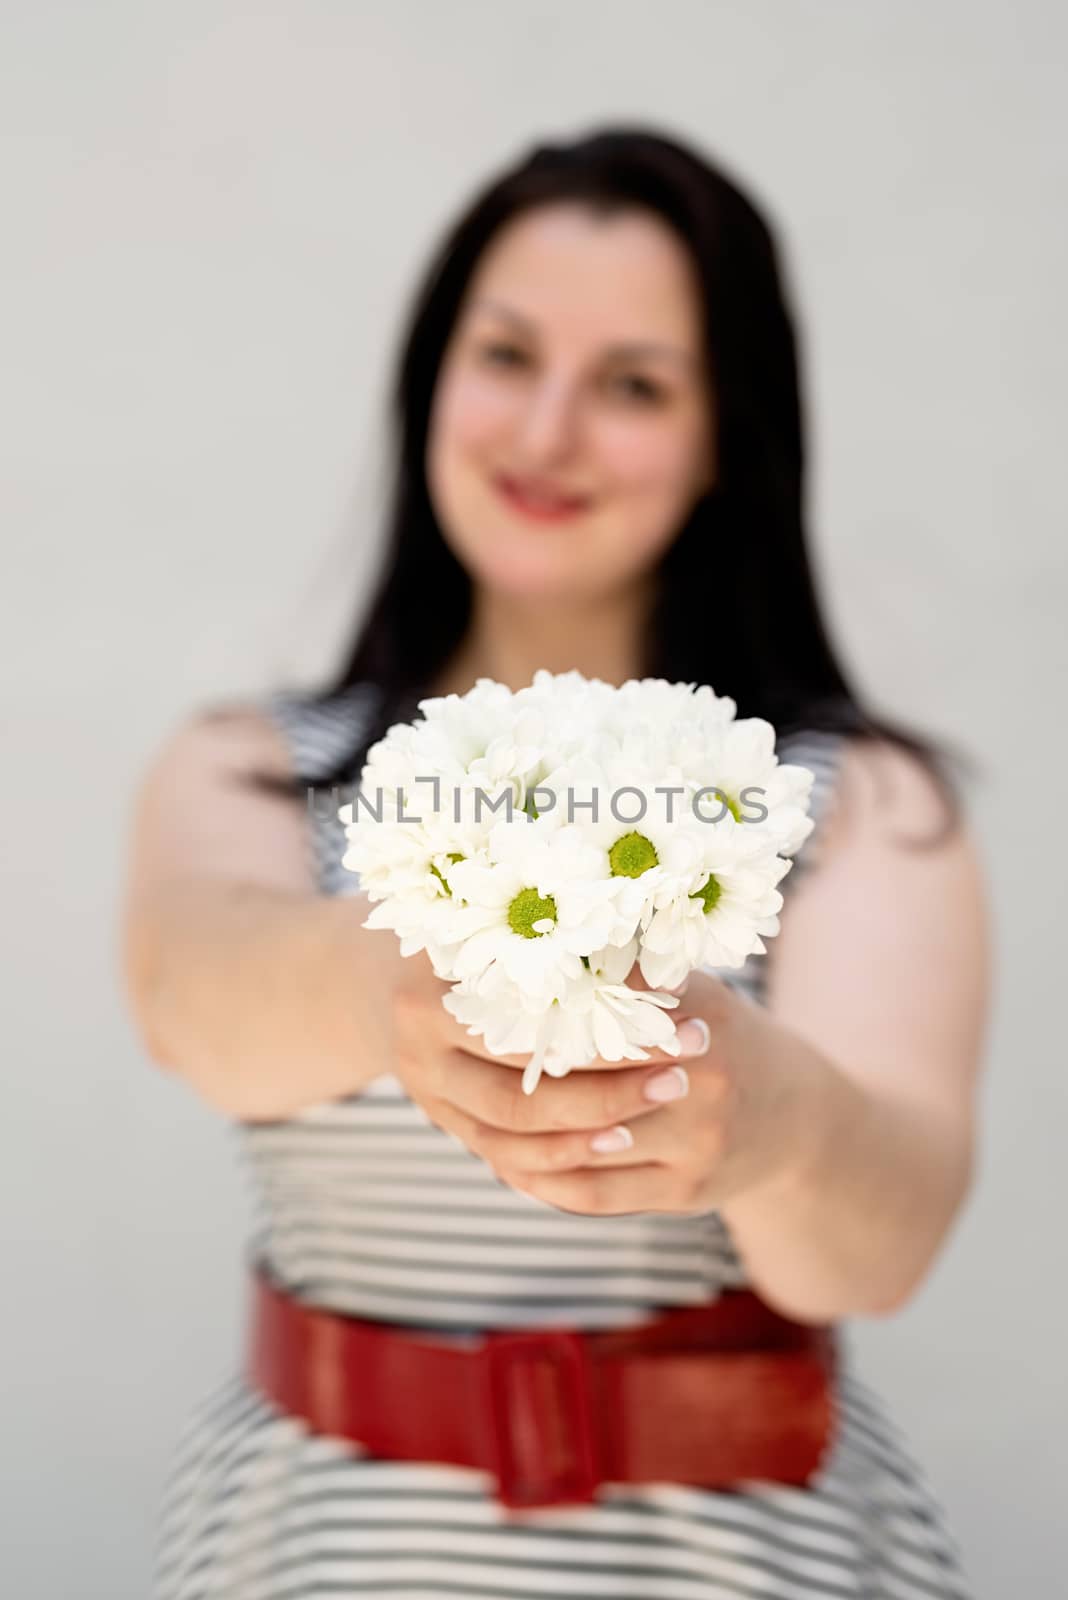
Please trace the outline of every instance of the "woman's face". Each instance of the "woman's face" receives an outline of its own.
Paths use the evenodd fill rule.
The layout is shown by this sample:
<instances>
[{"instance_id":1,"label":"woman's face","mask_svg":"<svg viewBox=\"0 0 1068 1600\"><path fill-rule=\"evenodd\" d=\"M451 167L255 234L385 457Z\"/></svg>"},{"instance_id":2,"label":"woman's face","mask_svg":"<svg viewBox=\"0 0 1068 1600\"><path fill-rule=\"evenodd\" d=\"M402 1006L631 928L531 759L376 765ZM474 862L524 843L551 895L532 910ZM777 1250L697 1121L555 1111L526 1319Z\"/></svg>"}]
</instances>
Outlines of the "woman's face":
<instances>
[{"instance_id":1,"label":"woman's face","mask_svg":"<svg viewBox=\"0 0 1068 1600\"><path fill-rule=\"evenodd\" d=\"M559 203L528 211L500 230L484 252L469 285L440 369L430 420L426 467L430 493L445 540L478 585L517 598L597 598L625 586L656 566L697 499L714 481L714 436L699 297L688 253L654 214L635 209L602 218L577 203Z\"/></svg>"}]
</instances>

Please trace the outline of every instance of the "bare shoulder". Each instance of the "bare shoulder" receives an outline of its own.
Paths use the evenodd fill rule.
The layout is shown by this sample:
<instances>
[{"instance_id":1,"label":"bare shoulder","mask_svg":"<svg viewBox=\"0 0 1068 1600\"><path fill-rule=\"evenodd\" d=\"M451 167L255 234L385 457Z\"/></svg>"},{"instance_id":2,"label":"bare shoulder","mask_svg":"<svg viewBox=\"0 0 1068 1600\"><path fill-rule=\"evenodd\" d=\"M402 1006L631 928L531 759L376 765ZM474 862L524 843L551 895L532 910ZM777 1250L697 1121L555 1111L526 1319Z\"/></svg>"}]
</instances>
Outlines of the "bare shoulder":
<instances>
[{"instance_id":1,"label":"bare shoulder","mask_svg":"<svg viewBox=\"0 0 1068 1600\"><path fill-rule=\"evenodd\" d=\"M263 707L251 701L234 701L194 709L181 718L163 737L146 771L146 778L164 769L170 774L177 770L200 769L234 773L261 771L282 778L292 778L294 769L289 745L278 725Z\"/></svg>"},{"instance_id":2,"label":"bare shoulder","mask_svg":"<svg viewBox=\"0 0 1068 1600\"><path fill-rule=\"evenodd\" d=\"M846 737L842 744L833 790L821 828L820 872L812 874L813 880L825 874L838 877L869 862L893 863L898 871L955 875L978 885L982 875L982 850L964 803L954 807L923 759L888 739L870 740Z\"/></svg>"},{"instance_id":3,"label":"bare shoulder","mask_svg":"<svg viewBox=\"0 0 1068 1600\"><path fill-rule=\"evenodd\" d=\"M129 873L137 889L188 873L243 879L305 892L314 888L306 811L297 798L256 785L256 775L291 781L294 776L293 758L284 734L265 709L257 704L235 703L191 710L165 734L142 772L132 803Z\"/></svg>"},{"instance_id":4,"label":"bare shoulder","mask_svg":"<svg viewBox=\"0 0 1068 1600\"><path fill-rule=\"evenodd\" d=\"M824 933L826 923L881 928L885 939L939 940L956 941L960 935L981 933L986 923L986 883L982 848L963 800L952 805L926 764L917 755L890 740L844 739L834 786L824 819L816 866L799 885L791 918L811 935ZM943 959L954 959L947 948Z\"/></svg>"},{"instance_id":5,"label":"bare shoulder","mask_svg":"<svg viewBox=\"0 0 1068 1600\"><path fill-rule=\"evenodd\" d=\"M900 1080L904 1053L931 1087L948 1077L962 1083L974 1068L991 986L991 927L982 849L963 802L952 812L936 780L917 756L890 741L846 740L812 870L800 877L766 956L769 1006L842 1058L882 1065Z\"/></svg>"}]
</instances>

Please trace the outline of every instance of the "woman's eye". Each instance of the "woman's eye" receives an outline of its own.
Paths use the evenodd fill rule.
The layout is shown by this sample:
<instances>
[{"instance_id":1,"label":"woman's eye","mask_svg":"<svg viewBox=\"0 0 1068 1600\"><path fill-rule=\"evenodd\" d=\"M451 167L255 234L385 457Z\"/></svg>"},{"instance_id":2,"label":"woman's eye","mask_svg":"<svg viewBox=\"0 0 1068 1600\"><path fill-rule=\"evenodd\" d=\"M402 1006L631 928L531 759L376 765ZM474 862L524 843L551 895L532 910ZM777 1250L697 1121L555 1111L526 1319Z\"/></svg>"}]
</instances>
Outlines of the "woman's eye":
<instances>
[{"instance_id":1,"label":"woman's eye","mask_svg":"<svg viewBox=\"0 0 1068 1600\"><path fill-rule=\"evenodd\" d=\"M624 374L614 380L615 387L626 397L645 403L658 403L663 397L663 391L660 386L637 374Z\"/></svg>"},{"instance_id":2,"label":"woman's eye","mask_svg":"<svg viewBox=\"0 0 1068 1600\"><path fill-rule=\"evenodd\" d=\"M495 365L513 366L521 364L525 359L525 353L515 345L505 342L495 341L483 345L481 351L483 358Z\"/></svg>"}]
</instances>

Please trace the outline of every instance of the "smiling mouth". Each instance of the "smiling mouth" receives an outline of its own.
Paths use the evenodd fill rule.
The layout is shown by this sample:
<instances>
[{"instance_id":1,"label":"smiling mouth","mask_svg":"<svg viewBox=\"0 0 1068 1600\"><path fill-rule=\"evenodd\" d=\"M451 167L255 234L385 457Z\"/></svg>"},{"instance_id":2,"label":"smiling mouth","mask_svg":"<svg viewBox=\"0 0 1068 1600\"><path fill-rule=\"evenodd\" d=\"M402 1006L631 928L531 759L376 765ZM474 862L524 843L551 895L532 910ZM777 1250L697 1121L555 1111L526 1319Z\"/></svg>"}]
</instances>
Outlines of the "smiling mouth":
<instances>
[{"instance_id":1,"label":"smiling mouth","mask_svg":"<svg viewBox=\"0 0 1068 1600\"><path fill-rule=\"evenodd\" d=\"M493 486L510 507L530 517L544 521L557 521L576 516L590 506L589 496L564 494L529 481L499 473L493 480Z\"/></svg>"}]
</instances>

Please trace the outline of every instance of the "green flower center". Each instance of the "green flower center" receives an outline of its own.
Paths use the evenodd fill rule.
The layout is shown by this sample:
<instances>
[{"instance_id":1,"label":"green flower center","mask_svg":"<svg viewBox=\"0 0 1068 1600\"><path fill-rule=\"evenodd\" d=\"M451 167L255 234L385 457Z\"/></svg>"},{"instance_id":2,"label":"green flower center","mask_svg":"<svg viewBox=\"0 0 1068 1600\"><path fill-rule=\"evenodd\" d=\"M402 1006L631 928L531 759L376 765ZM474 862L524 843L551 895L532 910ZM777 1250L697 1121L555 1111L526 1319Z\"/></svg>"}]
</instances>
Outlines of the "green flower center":
<instances>
[{"instance_id":1,"label":"green flower center","mask_svg":"<svg viewBox=\"0 0 1068 1600\"><path fill-rule=\"evenodd\" d=\"M717 803L726 807L737 823L743 822L740 812L740 802L715 785L709 783L708 788L716 791L714 795L710 793L702 796L699 803L700 813L707 820L711 820L710 816L706 816L706 811Z\"/></svg>"},{"instance_id":2,"label":"green flower center","mask_svg":"<svg viewBox=\"0 0 1068 1600\"><path fill-rule=\"evenodd\" d=\"M446 894L450 896L452 892L446 880L435 864L431 863L430 868L431 873L436 877L441 884ZM450 853L447 859L453 863L461 861L466 858L460 853Z\"/></svg>"},{"instance_id":3,"label":"green flower center","mask_svg":"<svg viewBox=\"0 0 1068 1600\"><path fill-rule=\"evenodd\" d=\"M704 911L706 915L713 910L719 899L722 892L722 886L717 878L710 874L704 884L696 891L690 894L689 898L701 899L704 904Z\"/></svg>"},{"instance_id":4,"label":"green flower center","mask_svg":"<svg viewBox=\"0 0 1068 1600\"><path fill-rule=\"evenodd\" d=\"M533 820L538 820L539 813L533 798L532 790L527 796L522 809L527 816Z\"/></svg>"},{"instance_id":5,"label":"green flower center","mask_svg":"<svg viewBox=\"0 0 1068 1600\"><path fill-rule=\"evenodd\" d=\"M536 888L528 887L519 891L509 903L507 914L508 925L513 932L525 938L541 937L541 932L532 925L544 919L556 920L557 914L556 902L552 896L541 896Z\"/></svg>"},{"instance_id":6,"label":"green flower center","mask_svg":"<svg viewBox=\"0 0 1068 1600\"><path fill-rule=\"evenodd\" d=\"M658 864L659 858L655 848L649 839L636 831L631 831L618 839L611 847L608 852L612 875L617 875L635 878Z\"/></svg>"}]
</instances>

